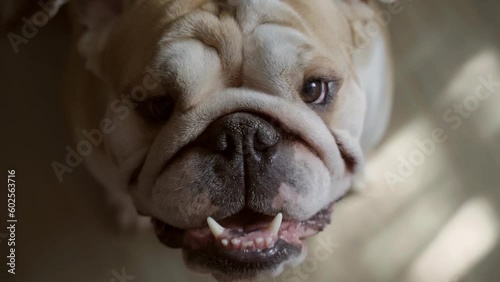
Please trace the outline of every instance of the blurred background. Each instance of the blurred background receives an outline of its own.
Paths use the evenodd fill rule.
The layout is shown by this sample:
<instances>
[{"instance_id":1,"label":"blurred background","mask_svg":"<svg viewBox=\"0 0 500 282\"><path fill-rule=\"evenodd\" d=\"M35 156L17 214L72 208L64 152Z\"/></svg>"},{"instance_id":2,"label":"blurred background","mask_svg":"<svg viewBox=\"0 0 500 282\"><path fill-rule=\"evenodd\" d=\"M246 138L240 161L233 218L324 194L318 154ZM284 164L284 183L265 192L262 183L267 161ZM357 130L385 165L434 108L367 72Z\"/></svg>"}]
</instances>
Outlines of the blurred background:
<instances>
[{"instance_id":1,"label":"blurred background","mask_svg":"<svg viewBox=\"0 0 500 282\"><path fill-rule=\"evenodd\" d=\"M401 0L402 12L390 15L389 28L392 37L396 80L394 113L389 131L383 143L369 158L363 191L348 197L336 206L332 224L321 234L309 240L310 253L304 264L289 270L274 281L397 282L500 282L500 16L500 2L483 0ZM61 102L61 92L70 37L70 26L67 14L64 10L42 27L25 43L19 44L17 54L6 35L8 19L16 25L13 30L19 34L23 16L30 13L23 1L3 0L0 6L0 19L4 36L0 37L0 77L2 138L0 142L2 150L1 167L5 178L7 169L16 168L17 188L17 273L14 278L5 272L7 250L5 226L6 210L1 207L0 250L0 281L75 282L91 281L104 282L133 281L207 281L207 277L189 272L184 265L179 251L165 248L153 234L126 234L119 232L102 190L82 166L78 167L59 184L50 163L65 159L65 146L71 144ZM0 202L6 203L6 192L1 192Z\"/></svg>"}]
</instances>

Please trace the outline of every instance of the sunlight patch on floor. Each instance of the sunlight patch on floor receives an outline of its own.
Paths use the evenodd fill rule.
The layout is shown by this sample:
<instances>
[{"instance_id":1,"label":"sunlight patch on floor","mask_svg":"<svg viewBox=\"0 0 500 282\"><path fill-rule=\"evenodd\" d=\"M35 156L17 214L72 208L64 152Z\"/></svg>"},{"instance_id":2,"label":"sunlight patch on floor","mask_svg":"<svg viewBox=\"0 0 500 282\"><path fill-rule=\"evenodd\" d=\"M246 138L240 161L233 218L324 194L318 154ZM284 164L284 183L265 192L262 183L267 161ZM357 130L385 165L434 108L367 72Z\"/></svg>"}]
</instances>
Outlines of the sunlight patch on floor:
<instances>
[{"instance_id":1,"label":"sunlight patch on floor","mask_svg":"<svg viewBox=\"0 0 500 282\"><path fill-rule=\"evenodd\" d=\"M380 227L370 235L370 244L365 245L364 260L371 270L372 275L376 277L376 281L392 281L400 275L400 269L412 262L416 255L420 254L420 249L428 244L429 238L433 238L455 210L462 196L455 190L460 184L455 178L445 177L441 179L433 179L430 183L421 185L429 189L398 203L400 208L393 211L392 215L385 215L383 220L378 219Z\"/></svg>"},{"instance_id":2,"label":"sunlight patch on floor","mask_svg":"<svg viewBox=\"0 0 500 282\"><path fill-rule=\"evenodd\" d=\"M470 119L475 125L478 132L478 137L482 140L489 140L500 128L500 116L498 113L498 106L500 103L500 56L497 50L493 48L486 48L469 59L450 81L444 92L439 97L438 104L446 108L443 114L448 110L452 110L448 117L452 119L461 119L464 123ZM458 105L463 108L463 113L459 113L454 106Z\"/></svg>"},{"instance_id":3,"label":"sunlight patch on floor","mask_svg":"<svg viewBox=\"0 0 500 282\"><path fill-rule=\"evenodd\" d=\"M494 208L486 198L482 197L477 197L469 200L462 206L445 226L434 240L411 267L406 278L402 281L415 282L439 282L452 281L467 273L470 269L491 251L499 237L499 231L498 218L496 217Z\"/></svg>"},{"instance_id":4,"label":"sunlight patch on floor","mask_svg":"<svg viewBox=\"0 0 500 282\"><path fill-rule=\"evenodd\" d=\"M388 193L394 192L403 193L409 193L425 186L423 184L431 182L440 175L442 175L447 163L444 147L444 143L440 143L433 141L433 133L436 128L430 120L423 115L419 115L384 142L382 146L375 152L371 155L365 168L368 181L370 184L367 193L374 195L381 192ZM391 181L391 176L397 178L398 182Z\"/></svg>"},{"instance_id":5,"label":"sunlight patch on floor","mask_svg":"<svg viewBox=\"0 0 500 282\"><path fill-rule=\"evenodd\" d=\"M468 96L474 94L477 85L480 84L479 77L482 75L493 74L498 73L500 68L499 61L499 56L497 52L494 48L489 49L484 49L473 56L459 69L438 98L437 102L441 104L450 105L454 103L463 101Z\"/></svg>"}]
</instances>

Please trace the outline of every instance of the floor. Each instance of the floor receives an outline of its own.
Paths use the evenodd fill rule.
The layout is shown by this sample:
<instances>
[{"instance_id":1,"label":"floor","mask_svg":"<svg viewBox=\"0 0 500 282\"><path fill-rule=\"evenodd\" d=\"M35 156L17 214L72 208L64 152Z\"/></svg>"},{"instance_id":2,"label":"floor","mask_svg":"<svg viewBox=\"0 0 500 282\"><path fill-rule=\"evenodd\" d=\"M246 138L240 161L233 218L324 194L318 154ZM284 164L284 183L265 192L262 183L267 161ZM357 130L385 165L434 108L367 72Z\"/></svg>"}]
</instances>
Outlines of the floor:
<instances>
[{"instance_id":1,"label":"floor","mask_svg":"<svg viewBox=\"0 0 500 282\"><path fill-rule=\"evenodd\" d=\"M336 208L333 225L309 242L310 255L300 267L288 270L274 281L399 282L494 282L500 281L500 104L500 2L467 0L401 0L402 12L391 14L389 26L392 36L396 70L396 93L393 119L385 142L371 155L367 168L367 189L345 200ZM6 37L0 38L0 82L3 100L0 116L3 131L1 169L15 168L17 176L17 274L14 278L4 273L6 245L0 229L1 270L0 281L75 282L150 281L206 281L206 277L189 272L183 264L179 252L166 249L149 234L123 234L117 231L101 190L82 167L77 168L64 182L59 183L51 168L51 162L64 159L69 141L60 100L60 91L68 43L68 26L64 16L58 16L41 29L15 54ZM2 210L0 220L5 223L5 214ZM5 202L5 193L1 193L0 201Z\"/></svg>"}]
</instances>

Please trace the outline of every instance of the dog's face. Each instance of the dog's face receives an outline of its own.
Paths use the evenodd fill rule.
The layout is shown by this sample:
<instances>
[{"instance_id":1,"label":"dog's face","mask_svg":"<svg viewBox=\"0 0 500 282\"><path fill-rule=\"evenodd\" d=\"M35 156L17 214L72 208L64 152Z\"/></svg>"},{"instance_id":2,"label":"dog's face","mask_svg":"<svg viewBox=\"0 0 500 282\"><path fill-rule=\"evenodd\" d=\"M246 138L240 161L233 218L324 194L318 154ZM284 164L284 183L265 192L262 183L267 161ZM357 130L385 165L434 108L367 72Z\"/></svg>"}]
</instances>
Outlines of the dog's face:
<instances>
[{"instance_id":1,"label":"dog's face","mask_svg":"<svg viewBox=\"0 0 500 282\"><path fill-rule=\"evenodd\" d=\"M350 187L352 175L363 162L359 143L365 107L365 99L346 49L352 40L349 25L333 0L283 1L271 0L215 1L148 1L138 4L122 4L96 20L107 24L94 26L86 22L90 30L82 37L80 48L87 60L88 67L104 80L112 91L106 116L118 127L106 137L106 147L121 171L123 178L139 212L152 217L160 240L170 247L182 248L188 265L198 270L210 272L220 279L249 279L280 272L285 264L298 264L306 252L303 239L320 231L329 223L333 203L342 197Z\"/></svg>"}]
</instances>

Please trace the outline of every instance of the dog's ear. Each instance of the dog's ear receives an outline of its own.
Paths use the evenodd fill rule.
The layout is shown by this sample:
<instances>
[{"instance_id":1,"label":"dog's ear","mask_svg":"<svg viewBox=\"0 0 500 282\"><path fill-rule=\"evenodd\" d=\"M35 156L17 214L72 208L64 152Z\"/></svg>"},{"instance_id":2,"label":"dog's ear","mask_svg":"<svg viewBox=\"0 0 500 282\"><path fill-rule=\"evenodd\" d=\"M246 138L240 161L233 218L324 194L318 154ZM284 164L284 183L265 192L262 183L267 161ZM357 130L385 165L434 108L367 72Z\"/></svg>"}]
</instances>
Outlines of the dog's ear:
<instances>
[{"instance_id":1,"label":"dog's ear","mask_svg":"<svg viewBox=\"0 0 500 282\"><path fill-rule=\"evenodd\" d=\"M372 0L335 0L338 2L339 6L346 18L350 25L352 31L353 37L353 43L355 48L358 48L359 46L364 44L364 36L363 36L366 32L367 25L375 20L375 13L373 9L374 2L380 2L388 4L393 3L397 0L378 0L380 1Z\"/></svg>"},{"instance_id":2,"label":"dog's ear","mask_svg":"<svg viewBox=\"0 0 500 282\"><path fill-rule=\"evenodd\" d=\"M85 60L87 69L89 70L99 77L102 77L102 69L100 65L100 57L106 45L109 34L114 24L126 8L130 1L124 0L76 0L75 3L76 11L79 21L84 29L78 41L78 50Z\"/></svg>"}]
</instances>

